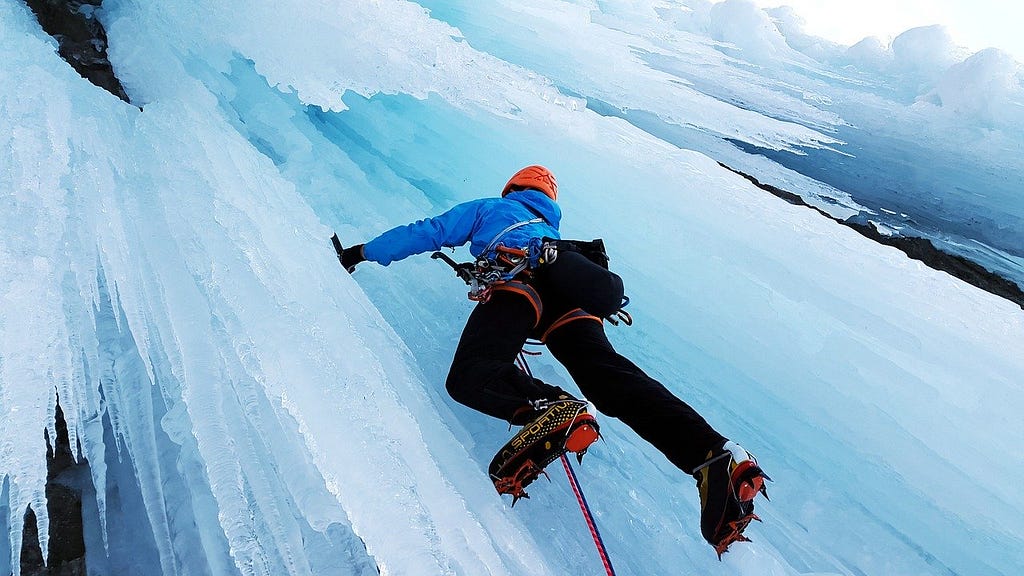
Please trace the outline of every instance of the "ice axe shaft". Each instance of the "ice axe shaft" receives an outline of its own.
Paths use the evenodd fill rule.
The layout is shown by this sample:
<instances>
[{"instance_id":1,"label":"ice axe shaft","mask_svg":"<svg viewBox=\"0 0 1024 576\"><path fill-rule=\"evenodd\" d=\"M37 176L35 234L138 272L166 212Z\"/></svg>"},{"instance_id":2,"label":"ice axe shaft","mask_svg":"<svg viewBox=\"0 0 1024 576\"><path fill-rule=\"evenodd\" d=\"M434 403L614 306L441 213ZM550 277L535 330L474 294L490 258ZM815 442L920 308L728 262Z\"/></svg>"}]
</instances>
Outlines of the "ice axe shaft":
<instances>
[{"instance_id":1,"label":"ice axe shaft","mask_svg":"<svg viewBox=\"0 0 1024 576\"><path fill-rule=\"evenodd\" d=\"M467 263L460 264L455 261L444 253L438 251L431 254L431 259L439 259L450 266L455 271L456 275L468 284L471 284L473 280L472 272L471 271L474 266L473 264Z\"/></svg>"}]
</instances>

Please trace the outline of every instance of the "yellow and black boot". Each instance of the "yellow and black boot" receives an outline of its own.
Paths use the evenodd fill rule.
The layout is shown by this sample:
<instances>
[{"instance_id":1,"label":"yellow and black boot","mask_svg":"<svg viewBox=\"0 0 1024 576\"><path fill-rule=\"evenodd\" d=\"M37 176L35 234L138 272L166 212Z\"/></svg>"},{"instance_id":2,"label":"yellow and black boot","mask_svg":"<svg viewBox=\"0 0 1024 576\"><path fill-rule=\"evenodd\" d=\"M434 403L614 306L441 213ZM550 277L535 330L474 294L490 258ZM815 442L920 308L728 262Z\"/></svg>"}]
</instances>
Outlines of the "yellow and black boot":
<instances>
[{"instance_id":1,"label":"yellow and black boot","mask_svg":"<svg viewBox=\"0 0 1024 576\"><path fill-rule=\"evenodd\" d=\"M692 473L697 481L701 505L701 531L704 538L714 547L720 558L732 543L750 540L742 534L752 520L760 520L754 513L754 499L759 492L768 498L764 482L771 479L759 468L754 457L733 441L726 441L720 449L709 451L707 460Z\"/></svg>"},{"instance_id":2,"label":"yellow and black boot","mask_svg":"<svg viewBox=\"0 0 1024 576\"><path fill-rule=\"evenodd\" d=\"M547 465L567 452L574 452L580 460L587 449L599 436L599 427L594 416L587 412L587 402L572 398L536 402L532 407L532 419L524 423L523 428L497 452L489 467L489 474L499 494L512 494L514 504L521 498L529 497L524 488L541 475Z\"/></svg>"}]
</instances>

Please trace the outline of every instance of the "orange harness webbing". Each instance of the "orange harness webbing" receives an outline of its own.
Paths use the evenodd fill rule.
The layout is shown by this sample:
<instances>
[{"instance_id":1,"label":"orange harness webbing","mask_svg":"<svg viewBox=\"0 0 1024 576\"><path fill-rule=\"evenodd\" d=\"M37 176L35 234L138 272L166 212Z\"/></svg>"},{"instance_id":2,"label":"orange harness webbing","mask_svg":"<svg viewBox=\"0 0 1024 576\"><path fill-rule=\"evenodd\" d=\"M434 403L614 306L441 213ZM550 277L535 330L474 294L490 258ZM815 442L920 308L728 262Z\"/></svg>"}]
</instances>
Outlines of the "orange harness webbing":
<instances>
[{"instance_id":1,"label":"orange harness webbing","mask_svg":"<svg viewBox=\"0 0 1024 576\"><path fill-rule=\"evenodd\" d=\"M602 320L599 318L589 314L579 307L563 315L553 322L550 327L546 330L540 338L541 342L545 342L551 333L557 329L573 321L587 319L596 321L601 324Z\"/></svg>"},{"instance_id":2,"label":"orange harness webbing","mask_svg":"<svg viewBox=\"0 0 1024 576\"><path fill-rule=\"evenodd\" d=\"M528 284L514 280L503 282L504 283L495 284L490 287L490 291L507 291L522 295L531 303L535 313L535 321L533 327L535 328L539 325L541 318L543 306L540 296L534 288Z\"/></svg>"}]
</instances>

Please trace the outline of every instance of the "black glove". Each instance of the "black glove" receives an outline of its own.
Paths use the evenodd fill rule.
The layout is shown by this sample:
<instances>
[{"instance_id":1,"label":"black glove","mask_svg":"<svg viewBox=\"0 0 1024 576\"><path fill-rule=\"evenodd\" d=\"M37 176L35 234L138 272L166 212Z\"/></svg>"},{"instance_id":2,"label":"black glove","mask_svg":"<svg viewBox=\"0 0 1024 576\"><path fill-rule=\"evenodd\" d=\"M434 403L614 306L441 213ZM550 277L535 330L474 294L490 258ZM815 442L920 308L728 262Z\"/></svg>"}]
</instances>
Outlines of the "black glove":
<instances>
[{"instance_id":1,"label":"black glove","mask_svg":"<svg viewBox=\"0 0 1024 576\"><path fill-rule=\"evenodd\" d=\"M354 270L356 265L366 260L365 256L363 254L363 244L359 244L346 248L340 253L339 258L343 267L351 274Z\"/></svg>"},{"instance_id":2,"label":"black glove","mask_svg":"<svg viewBox=\"0 0 1024 576\"><path fill-rule=\"evenodd\" d=\"M336 233L331 237L331 241L337 254L339 260L343 267L351 274L354 270L356 265L365 260L363 253L363 244L355 245L344 249Z\"/></svg>"}]
</instances>

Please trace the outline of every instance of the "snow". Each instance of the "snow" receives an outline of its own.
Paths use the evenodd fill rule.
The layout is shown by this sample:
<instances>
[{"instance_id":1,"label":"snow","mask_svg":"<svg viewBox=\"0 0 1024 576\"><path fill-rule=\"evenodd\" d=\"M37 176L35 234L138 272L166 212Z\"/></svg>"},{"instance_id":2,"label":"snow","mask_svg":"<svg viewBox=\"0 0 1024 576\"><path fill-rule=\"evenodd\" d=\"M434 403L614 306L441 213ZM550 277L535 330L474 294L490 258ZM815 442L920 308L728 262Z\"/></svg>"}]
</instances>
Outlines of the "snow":
<instances>
[{"instance_id":1,"label":"snow","mask_svg":"<svg viewBox=\"0 0 1024 576\"><path fill-rule=\"evenodd\" d=\"M939 106L955 115L965 117L978 126L993 128L1009 124L1024 125L1024 109L1017 99L1024 72L1020 64L1006 53L994 48L990 48L979 52L946 70L940 78L934 91Z\"/></svg>"},{"instance_id":2,"label":"snow","mask_svg":"<svg viewBox=\"0 0 1024 576\"><path fill-rule=\"evenodd\" d=\"M859 68L876 72L888 69L894 59L893 54L879 37L870 36L863 39L849 47L845 50L843 58Z\"/></svg>"},{"instance_id":3,"label":"snow","mask_svg":"<svg viewBox=\"0 0 1024 576\"><path fill-rule=\"evenodd\" d=\"M961 59L958 48L949 32L944 26L938 25L913 28L897 36L892 41L892 49L894 56L894 63L903 71L911 74L934 75L951 66Z\"/></svg>"},{"instance_id":4,"label":"snow","mask_svg":"<svg viewBox=\"0 0 1024 576\"><path fill-rule=\"evenodd\" d=\"M18 572L24 510L36 511L44 556L47 548L45 426L52 437L58 395L79 457L87 458L96 495L86 508L90 573L212 574L594 574L601 568L568 486L557 469L513 510L494 493L484 471L508 426L453 403L442 389L448 362L471 304L450 271L425 257L344 273L327 239L335 229L346 245L481 195L495 194L514 169L541 161L559 176L564 237L603 237L631 298L635 327L608 328L615 345L756 456L775 481L757 511L765 521L720 564L698 531L699 506L693 483L616 420L601 419L604 437L577 470L619 573L828 574L1012 574L1024 561L1023 498L1012 482L1024 469L1016 447L1023 436L1024 310L802 208L768 195L716 162L755 174L836 215L869 214L877 229L901 234L909 221L1017 274L1024 270L1020 245L1024 201L1012 186L986 185L1020 175L1020 65L998 50L960 56L940 28L910 30L888 46L868 41L845 51L810 42L793 12L760 13L750 2L403 2L129 2L108 0L97 14L108 30L111 61L137 109L102 91L72 72L21 2L0 2L0 389L0 569ZM918 166L932 167L954 186L929 204ZM538 377L568 383L567 374L546 355L530 362ZM890 83L889 62L926 74L910 84ZM871 183L875 197L850 184Z\"/></svg>"},{"instance_id":5,"label":"snow","mask_svg":"<svg viewBox=\"0 0 1024 576\"><path fill-rule=\"evenodd\" d=\"M765 11L761 10L750 0L726 0L713 5L710 11L709 31L714 39L734 45L742 51L741 58L754 63L772 62L788 58L790 50L784 37Z\"/></svg>"}]
</instances>

